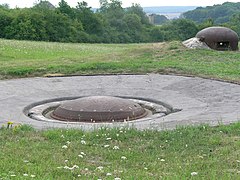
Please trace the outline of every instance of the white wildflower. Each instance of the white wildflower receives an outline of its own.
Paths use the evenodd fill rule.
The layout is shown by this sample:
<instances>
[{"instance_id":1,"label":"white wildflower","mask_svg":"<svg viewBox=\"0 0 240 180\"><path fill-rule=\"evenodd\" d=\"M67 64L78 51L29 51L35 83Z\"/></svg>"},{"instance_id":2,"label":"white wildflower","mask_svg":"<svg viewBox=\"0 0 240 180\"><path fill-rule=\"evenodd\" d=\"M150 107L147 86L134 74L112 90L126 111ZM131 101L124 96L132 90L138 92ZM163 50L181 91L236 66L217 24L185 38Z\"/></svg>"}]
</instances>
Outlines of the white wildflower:
<instances>
[{"instance_id":1,"label":"white wildflower","mask_svg":"<svg viewBox=\"0 0 240 180\"><path fill-rule=\"evenodd\" d=\"M112 174L111 173L107 173L106 176L111 176Z\"/></svg>"},{"instance_id":2,"label":"white wildflower","mask_svg":"<svg viewBox=\"0 0 240 180\"><path fill-rule=\"evenodd\" d=\"M195 176L198 175L198 172L193 172L192 171L191 176Z\"/></svg>"},{"instance_id":3,"label":"white wildflower","mask_svg":"<svg viewBox=\"0 0 240 180\"><path fill-rule=\"evenodd\" d=\"M113 148L114 150L118 150L120 148L118 146L114 146Z\"/></svg>"},{"instance_id":4,"label":"white wildflower","mask_svg":"<svg viewBox=\"0 0 240 180\"><path fill-rule=\"evenodd\" d=\"M69 161L67 160L63 161L66 163Z\"/></svg>"},{"instance_id":5,"label":"white wildflower","mask_svg":"<svg viewBox=\"0 0 240 180\"><path fill-rule=\"evenodd\" d=\"M79 153L84 156L85 156L87 155L83 152Z\"/></svg>"},{"instance_id":6,"label":"white wildflower","mask_svg":"<svg viewBox=\"0 0 240 180\"><path fill-rule=\"evenodd\" d=\"M75 165L72 167L64 166L64 169L73 170L77 168L79 168L79 166Z\"/></svg>"},{"instance_id":7,"label":"white wildflower","mask_svg":"<svg viewBox=\"0 0 240 180\"><path fill-rule=\"evenodd\" d=\"M148 170L148 168L146 167L143 168L146 170Z\"/></svg>"},{"instance_id":8,"label":"white wildflower","mask_svg":"<svg viewBox=\"0 0 240 180\"><path fill-rule=\"evenodd\" d=\"M160 159L161 162L165 162L165 159Z\"/></svg>"},{"instance_id":9,"label":"white wildflower","mask_svg":"<svg viewBox=\"0 0 240 180\"><path fill-rule=\"evenodd\" d=\"M111 140L111 138L106 138L106 140Z\"/></svg>"},{"instance_id":10,"label":"white wildflower","mask_svg":"<svg viewBox=\"0 0 240 180\"><path fill-rule=\"evenodd\" d=\"M68 141L65 143L69 145L69 144L72 142Z\"/></svg>"},{"instance_id":11,"label":"white wildflower","mask_svg":"<svg viewBox=\"0 0 240 180\"><path fill-rule=\"evenodd\" d=\"M25 177L29 175L25 173L25 174L22 175L25 176Z\"/></svg>"},{"instance_id":12,"label":"white wildflower","mask_svg":"<svg viewBox=\"0 0 240 180\"><path fill-rule=\"evenodd\" d=\"M81 144L84 144L85 146L86 142L85 140L81 140Z\"/></svg>"},{"instance_id":13,"label":"white wildflower","mask_svg":"<svg viewBox=\"0 0 240 180\"><path fill-rule=\"evenodd\" d=\"M62 167L65 169L69 169L69 167L67 166Z\"/></svg>"},{"instance_id":14,"label":"white wildflower","mask_svg":"<svg viewBox=\"0 0 240 180\"><path fill-rule=\"evenodd\" d=\"M107 148L111 145L104 145L105 148Z\"/></svg>"},{"instance_id":15,"label":"white wildflower","mask_svg":"<svg viewBox=\"0 0 240 180\"><path fill-rule=\"evenodd\" d=\"M80 167L76 165L75 165L72 167L78 169Z\"/></svg>"},{"instance_id":16,"label":"white wildflower","mask_svg":"<svg viewBox=\"0 0 240 180\"><path fill-rule=\"evenodd\" d=\"M115 180L120 180L122 179L117 177L115 178L113 179Z\"/></svg>"},{"instance_id":17,"label":"white wildflower","mask_svg":"<svg viewBox=\"0 0 240 180\"><path fill-rule=\"evenodd\" d=\"M35 175L31 175L32 178L35 178L37 176Z\"/></svg>"},{"instance_id":18,"label":"white wildflower","mask_svg":"<svg viewBox=\"0 0 240 180\"><path fill-rule=\"evenodd\" d=\"M121 157L122 160L126 160L127 158L124 156Z\"/></svg>"},{"instance_id":19,"label":"white wildflower","mask_svg":"<svg viewBox=\"0 0 240 180\"><path fill-rule=\"evenodd\" d=\"M83 158L83 155L79 154L81 155L78 155L78 157Z\"/></svg>"},{"instance_id":20,"label":"white wildflower","mask_svg":"<svg viewBox=\"0 0 240 180\"><path fill-rule=\"evenodd\" d=\"M16 177L16 175L14 174L9 175L12 177Z\"/></svg>"},{"instance_id":21,"label":"white wildflower","mask_svg":"<svg viewBox=\"0 0 240 180\"><path fill-rule=\"evenodd\" d=\"M74 170L74 167L68 167L69 170Z\"/></svg>"},{"instance_id":22,"label":"white wildflower","mask_svg":"<svg viewBox=\"0 0 240 180\"><path fill-rule=\"evenodd\" d=\"M63 149L67 149L69 147L67 145L63 145L62 148Z\"/></svg>"},{"instance_id":23,"label":"white wildflower","mask_svg":"<svg viewBox=\"0 0 240 180\"><path fill-rule=\"evenodd\" d=\"M100 166L96 168L101 171L102 169L103 171L103 166Z\"/></svg>"},{"instance_id":24,"label":"white wildflower","mask_svg":"<svg viewBox=\"0 0 240 180\"><path fill-rule=\"evenodd\" d=\"M30 162L27 160L22 161L25 163L26 163Z\"/></svg>"}]
</instances>

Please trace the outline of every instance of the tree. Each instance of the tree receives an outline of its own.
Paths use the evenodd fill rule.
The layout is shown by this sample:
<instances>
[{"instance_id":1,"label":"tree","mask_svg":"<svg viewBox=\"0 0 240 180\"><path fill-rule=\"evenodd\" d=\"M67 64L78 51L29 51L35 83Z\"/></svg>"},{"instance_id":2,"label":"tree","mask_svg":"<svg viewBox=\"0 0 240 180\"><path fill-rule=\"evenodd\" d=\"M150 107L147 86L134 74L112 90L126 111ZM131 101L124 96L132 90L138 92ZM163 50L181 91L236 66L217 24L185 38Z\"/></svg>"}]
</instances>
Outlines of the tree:
<instances>
[{"instance_id":1,"label":"tree","mask_svg":"<svg viewBox=\"0 0 240 180\"><path fill-rule=\"evenodd\" d=\"M71 19L75 19L75 14L74 10L70 7L66 1L62 0L59 2L59 7L57 8L59 11L61 13L71 18Z\"/></svg>"},{"instance_id":2,"label":"tree","mask_svg":"<svg viewBox=\"0 0 240 180\"><path fill-rule=\"evenodd\" d=\"M235 13L237 14L234 14L231 18L230 22L227 24L225 25L227 26L233 30L240 36L240 13Z\"/></svg>"},{"instance_id":3,"label":"tree","mask_svg":"<svg viewBox=\"0 0 240 180\"><path fill-rule=\"evenodd\" d=\"M100 6L100 7L99 11L103 13L104 13L108 10L109 6L108 0L99 0Z\"/></svg>"},{"instance_id":4,"label":"tree","mask_svg":"<svg viewBox=\"0 0 240 180\"><path fill-rule=\"evenodd\" d=\"M168 22L169 22L169 20L166 16L162 15L159 15L155 14L154 17L154 24L160 25L165 23Z\"/></svg>"},{"instance_id":5,"label":"tree","mask_svg":"<svg viewBox=\"0 0 240 180\"><path fill-rule=\"evenodd\" d=\"M170 41L171 40L185 40L194 37L198 31L198 29L196 25L193 21L185 19L178 19L170 22L161 26L160 29L163 33L164 37L164 40Z\"/></svg>"},{"instance_id":6,"label":"tree","mask_svg":"<svg viewBox=\"0 0 240 180\"><path fill-rule=\"evenodd\" d=\"M47 40L47 35L45 29L45 23L43 19L43 14L27 9L23 10L21 10L14 13L16 13L14 17L11 22L11 24L7 27L6 34L5 33L6 38L11 38L23 40Z\"/></svg>"},{"instance_id":7,"label":"tree","mask_svg":"<svg viewBox=\"0 0 240 180\"><path fill-rule=\"evenodd\" d=\"M109 19L119 18L123 18L124 14L124 9L122 7L122 2L119 0L110 0L109 4L107 0L100 0L100 12L106 17Z\"/></svg>"},{"instance_id":8,"label":"tree","mask_svg":"<svg viewBox=\"0 0 240 180\"><path fill-rule=\"evenodd\" d=\"M9 4L5 3L3 4L2 5L1 3L0 8L9 9L10 9L10 8Z\"/></svg>"},{"instance_id":9,"label":"tree","mask_svg":"<svg viewBox=\"0 0 240 180\"><path fill-rule=\"evenodd\" d=\"M132 42L141 42L142 39L141 34L142 36L143 25L142 25L140 17L135 14L126 14L124 17L124 22L125 22L127 26L126 33L127 33L130 38L131 36Z\"/></svg>"},{"instance_id":10,"label":"tree","mask_svg":"<svg viewBox=\"0 0 240 180\"><path fill-rule=\"evenodd\" d=\"M49 9L54 10L55 8L56 7L49 2L50 1L40 0L40 2L35 4L33 8L45 10L45 9Z\"/></svg>"},{"instance_id":11,"label":"tree","mask_svg":"<svg viewBox=\"0 0 240 180\"><path fill-rule=\"evenodd\" d=\"M146 14L143 10L143 8L139 5L141 4L135 4L133 3L131 7L127 8L127 13L131 14L135 14L140 17L142 25L143 24L149 25L150 23L148 18Z\"/></svg>"},{"instance_id":12,"label":"tree","mask_svg":"<svg viewBox=\"0 0 240 180\"><path fill-rule=\"evenodd\" d=\"M198 31L198 29L195 23L192 21L184 19L180 19L173 21L174 27L174 28L180 39L180 40L184 40L194 37Z\"/></svg>"},{"instance_id":13,"label":"tree","mask_svg":"<svg viewBox=\"0 0 240 180\"><path fill-rule=\"evenodd\" d=\"M0 38L4 38L6 37L5 32L6 34L6 28L10 25L12 21L12 17L10 15L9 11L7 11L4 9L0 9L0 28L1 26L0 31Z\"/></svg>"},{"instance_id":14,"label":"tree","mask_svg":"<svg viewBox=\"0 0 240 180\"><path fill-rule=\"evenodd\" d=\"M206 20L202 23L198 25L198 29L201 30L205 28L210 27L214 25L214 20L210 18Z\"/></svg>"},{"instance_id":15,"label":"tree","mask_svg":"<svg viewBox=\"0 0 240 180\"><path fill-rule=\"evenodd\" d=\"M78 42L74 39L79 35L79 33L83 31L82 25L79 21L70 19L71 18L62 14L57 13L53 11L48 11L45 13L46 25L46 31L48 35L49 39L49 41L68 42Z\"/></svg>"},{"instance_id":16,"label":"tree","mask_svg":"<svg viewBox=\"0 0 240 180\"><path fill-rule=\"evenodd\" d=\"M78 5L76 7L76 16L79 21L81 21L83 28L87 33L92 34L98 34L102 33L103 28L103 24L100 18L95 14L93 12L91 9L92 8L87 6L89 5L84 1L82 2L78 2Z\"/></svg>"},{"instance_id":17,"label":"tree","mask_svg":"<svg viewBox=\"0 0 240 180\"><path fill-rule=\"evenodd\" d=\"M161 27L156 26L152 28L150 32L151 41L154 42L160 42L164 41L164 35L160 28Z\"/></svg>"}]
</instances>

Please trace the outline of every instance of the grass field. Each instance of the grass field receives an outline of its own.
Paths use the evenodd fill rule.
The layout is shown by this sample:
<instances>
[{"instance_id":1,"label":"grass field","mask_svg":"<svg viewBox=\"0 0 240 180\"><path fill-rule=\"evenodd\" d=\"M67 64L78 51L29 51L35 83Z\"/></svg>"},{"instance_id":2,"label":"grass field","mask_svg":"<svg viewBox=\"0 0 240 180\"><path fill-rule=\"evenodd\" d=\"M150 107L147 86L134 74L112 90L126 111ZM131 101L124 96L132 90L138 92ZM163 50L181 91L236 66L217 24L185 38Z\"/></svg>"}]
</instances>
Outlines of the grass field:
<instances>
[{"instance_id":1,"label":"grass field","mask_svg":"<svg viewBox=\"0 0 240 180\"><path fill-rule=\"evenodd\" d=\"M85 132L78 130L60 130L34 131L30 127L26 126L10 129L2 128L0 131L0 179L37 179L41 180L46 179L130 179L199 179L239 179L240 167L240 123L228 126L221 126L213 128L208 126L178 128L177 130L161 132L153 131L139 131L132 129L102 129L91 132Z\"/></svg>"},{"instance_id":2,"label":"grass field","mask_svg":"<svg viewBox=\"0 0 240 180\"><path fill-rule=\"evenodd\" d=\"M41 76L48 74L78 75L87 74L100 74L129 73L133 74L152 73L178 74L198 76L226 80L240 83L240 52L222 52L210 50L189 50L182 46L180 42L175 42L148 44L72 44L24 41L6 40L0 39L0 79L24 77Z\"/></svg>"},{"instance_id":3,"label":"grass field","mask_svg":"<svg viewBox=\"0 0 240 180\"><path fill-rule=\"evenodd\" d=\"M70 179L112 179L116 180L125 179L232 179L240 179L240 122L234 125L214 127L204 126L179 128L172 131L138 131L134 129L100 129L93 132L84 132L80 130L60 129L41 131L37 131L26 125L0 128L0 180L11 179L37 179L41 180ZM190 75L230 81L240 84L240 52L222 52L210 50L189 50L182 46L180 42L175 42L148 44L72 44L37 42L6 40L0 39L0 79L53 75L79 75L127 73L133 74L156 73Z\"/></svg>"}]
</instances>

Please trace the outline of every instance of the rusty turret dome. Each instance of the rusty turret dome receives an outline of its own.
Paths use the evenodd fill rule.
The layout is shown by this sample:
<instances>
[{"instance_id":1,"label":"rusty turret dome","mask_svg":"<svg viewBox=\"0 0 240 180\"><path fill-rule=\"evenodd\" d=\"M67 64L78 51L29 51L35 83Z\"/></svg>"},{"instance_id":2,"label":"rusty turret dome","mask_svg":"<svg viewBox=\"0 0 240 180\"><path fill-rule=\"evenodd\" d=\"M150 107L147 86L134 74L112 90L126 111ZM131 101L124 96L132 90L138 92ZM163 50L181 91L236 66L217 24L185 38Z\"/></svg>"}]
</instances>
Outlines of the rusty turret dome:
<instances>
[{"instance_id":1,"label":"rusty turret dome","mask_svg":"<svg viewBox=\"0 0 240 180\"><path fill-rule=\"evenodd\" d=\"M202 30L196 34L196 37L200 39L200 41L205 42L211 49L220 50L234 50L232 51L238 50L238 41L239 39L237 33L230 29L225 27L210 27Z\"/></svg>"},{"instance_id":2,"label":"rusty turret dome","mask_svg":"<svg viewBox=\"0 0 240 180\"><path fill-rule=\"evenodd\" d=\"M89 97L85 97L69 101L64 102L52 112L50 116L55 119L65 121L90 122L106 122L130 120L141 118L147 115L146 110L140 105L132 100L115 97L107 96L91 96Z\"/></svg>"}]
</instances>

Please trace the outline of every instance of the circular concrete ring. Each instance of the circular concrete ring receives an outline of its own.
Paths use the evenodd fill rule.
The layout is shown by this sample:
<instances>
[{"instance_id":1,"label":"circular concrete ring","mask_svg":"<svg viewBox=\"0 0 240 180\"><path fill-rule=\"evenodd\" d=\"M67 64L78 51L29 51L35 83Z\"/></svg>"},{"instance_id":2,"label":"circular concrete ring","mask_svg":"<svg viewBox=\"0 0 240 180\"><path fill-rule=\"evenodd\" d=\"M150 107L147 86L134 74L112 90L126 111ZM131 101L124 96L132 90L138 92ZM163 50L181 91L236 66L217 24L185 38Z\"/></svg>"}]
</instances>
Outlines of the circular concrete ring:
<instances>
[{"instance_id":1,"label":"circular concrete ring","mask_svg":"<svg viewBox=\"0 0 240 180\"><path fill-rule=\"evenodd\" d=\"M178 126L205 124L215 125L236 122L240 120L240 86L235 84L199 78L166 75L151 74L147 75L125 75L103 76L84 76L66 77L44 78L30 78L11 80L6 80L0 81L0 125L5 125L8 121L12 121L16 124L28 124L38 129L55 128L80 128L86 130L92 130L103 126L112 127L118 127L127 126L134 127L138 129L155 129L159 130L166 129L172 129ZM77 125L73 124L67 124L55 122L43 122L31 119L23 113L23 109L27 106L34 103L50 99L66 97L87 96L92 96L92 95L136 97L140 97L165 102L177 109L183 109L179 112L170 114L166 116L147 121L140 121L124 123L111 123L91 125L85 123Z\"/></svg>"}]
</instances>

